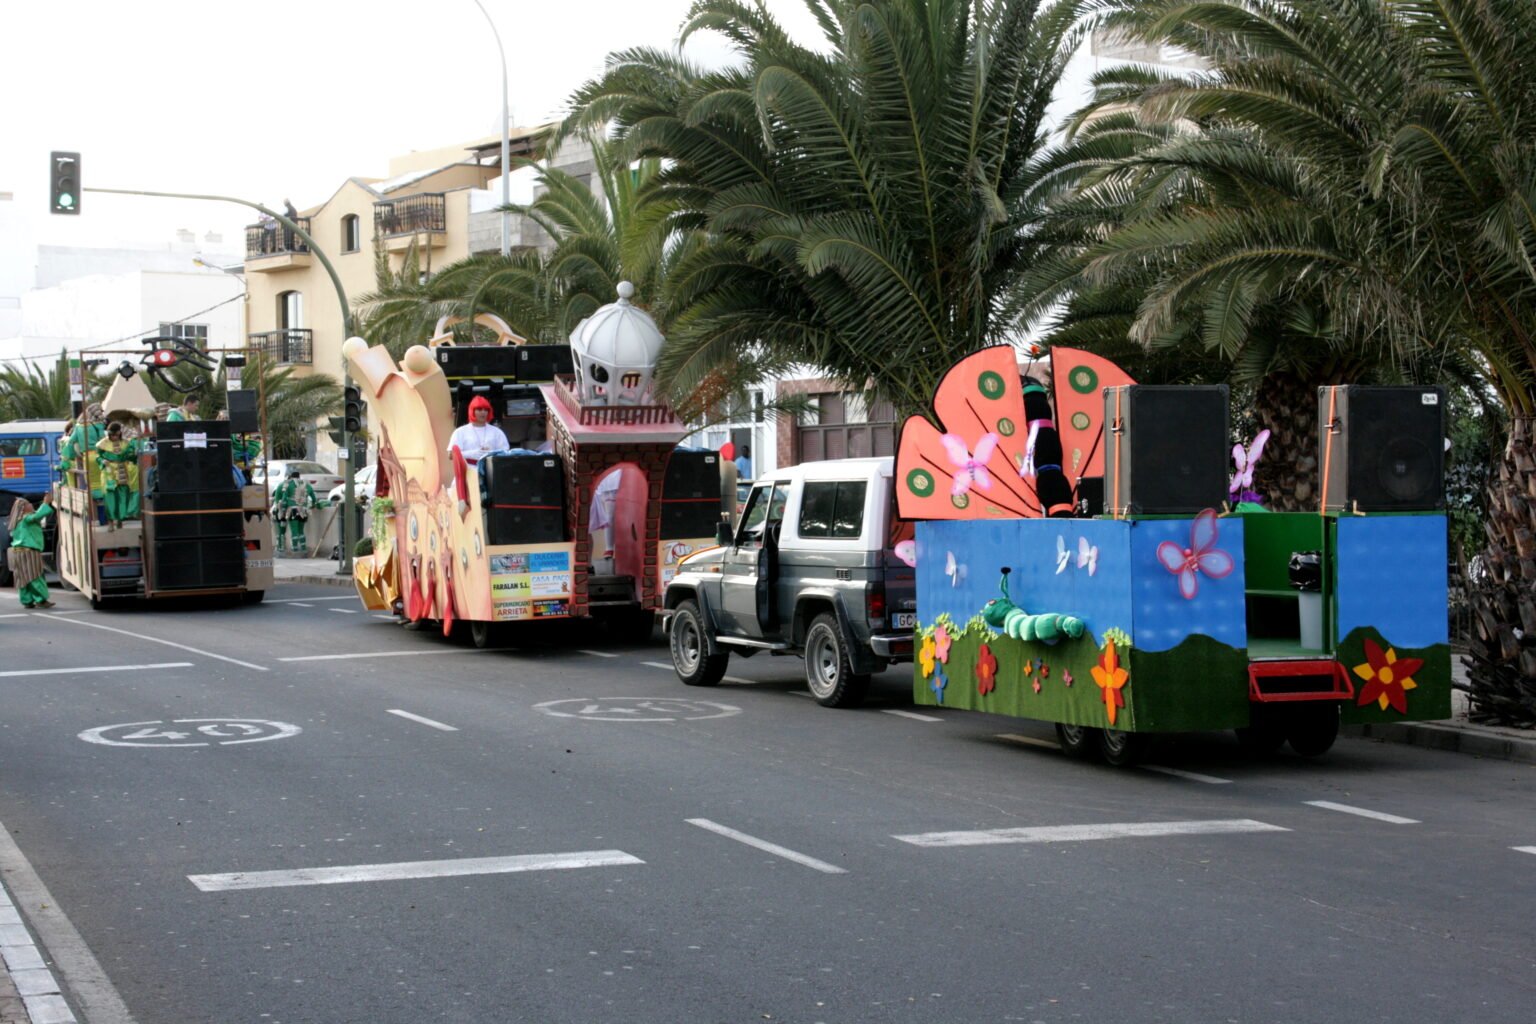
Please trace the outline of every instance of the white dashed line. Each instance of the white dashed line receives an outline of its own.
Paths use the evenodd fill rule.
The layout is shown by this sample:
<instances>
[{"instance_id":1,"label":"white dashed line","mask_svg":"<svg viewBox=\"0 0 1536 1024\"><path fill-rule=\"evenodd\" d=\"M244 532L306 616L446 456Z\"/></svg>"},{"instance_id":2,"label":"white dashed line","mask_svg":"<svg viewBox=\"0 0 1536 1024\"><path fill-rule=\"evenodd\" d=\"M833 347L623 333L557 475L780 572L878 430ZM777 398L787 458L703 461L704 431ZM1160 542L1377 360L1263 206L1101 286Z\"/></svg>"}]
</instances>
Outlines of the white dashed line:
<instances>
[{"instance_id":1,"label":"white dashed line","mask_svg":"<svg viewBox=\"0 0 1536 1024\"><path fill-rule=\"evenodd\" d=\"M1060 745L1055 741L1016 734L998 734L995 738L1017 744L1055 751L1060 751Z\"/></svg>"},{"instance_id":2,"label":"white dashed line","mask_svg":"<svg viewBox=\"0 0 1536 1024\"><path fill-rule=\"evenodd\" d=\"M358 614L360 610L356 609L329 608L328 610L335 613L350 614Z\"/></svg>"},{"instance_id":3,"label":"white dashed line","mask_svg":"<svg viewBox=\"0 0 1536 1024\"><path fill-rule=\"evenodd\" d=\"M618 849L569 853L476 858L217 874L189 875L188 880L204 893L265 888L398 880L643 864L641 860Z\"/></svg>"},{"instance_id":4,"label":"white dashed line","mask_svg":"<svg viewBox=\"0 0 1536 1024\"><path fill-rule=\"evenodd\" d=\"M603 658L618 658L620 655L616 653L586 649L579 649L578 652L586 655Z\"/></svg>"},{"instance_id":5,"label":"white dashed line","mask_svg":"<svg viewBox=\"0 0 1536 1024\"><path fill-rule=\"evenodd\" d=\"M1146 770L1206 784L1230 784L1233 780L1161 765L1144 764L1140 766Z\"/></svg>"},{"instance_id":6,"label":"white dashed line","mask_svg":"<svg viewBox=\"0 0 1536 1024\"><path fill-rule=\"evenodd\" d=\"M1394 824L1419 824L1419 820L1328 801L1304 801L1306 805Z\"/></svg>"},{"instance_id":7,"label":"white dashed line","mask_svg":"<svg viewBox=\"0 0 1536 1024\"><path fill-rule=\"evenodd\" d=\"M787 692L787 694L801 697L814 699L814 695L808 690L792 690Z\"/></svg>"},{"instance_id":8,"label":"white dashed line","mask_svg":"<svg viewBox=\"0 0 1536 1024\"><path fill-rule=\"evenodd\" d=\"M1160 822L1122 823L1014 828L1005 829L938 832L892 836L897 840L919 846L932 847L966 846L1011 843L1040 843L1067 842L1122 838L1228 834L1290 831L1284 828L1249 819L1227 819Z\"/></svg>"},{"instance_id":9,"label":"white dashed line","mask_svg":"<svg viewBox=\"0 0 1536 1024\"><path fill-rule=\"evenodd\" d=\"M308 609L314 606L311 604L297 601L288 602L294 607Z\"/></svg>"},{"instance_id":10,"label":"white dashed line","mask_svg":"<svg viewBox=\"0 0 1536 1024\"><path fill-rule=\"evenodd\" d=\"M719 824L708 819L685 819L688 823L769 853L824 873L833 874L847 873L845 869L811 857Z\"/></svg>"},{"instance_id":11,"label":"white dashed line","mask_svg":"<svg viewBox=\"0 0 1536 1024\"><path fill-rule=\"evenodd\" d=\"M388 621L395 621L397 617L393 614L375 614L373 617L377 619Z\"/></svg>"},{"instance_id":12,"label":"white dashed line","mask_svg":"<svg viewBox=\"0 0 1536 1024\"><path fill-rule=\"evenodd\" d=\"M444 731L459 731L457 728L431 719L398 709L386 709L388 713Z\"/></svg>"},{"instance_id":13,"label":"white dashed line","mask_svg":"<svg viewBox=\"0 0 1536 1024\"><path fill-rule=\"evenodd\" d=\"M723 681L741 684L755 685L757 681L739 676L726 675L722 677Z\"/></svg>"},{"instance_id":14,"label":"white dashed line","mask_svg":"<svg viewBox=\"0 0 1536 1024\"><path fill-rule=\"evenodd\" d=\"M276 660L287 663L333 660L345 660L396 657L480 654L493 653L489 650L477 649L462 649L447 648L439 649L374 652L365 652L287 657Z\"/></svg>"},{"instance_id":15,"label":"white dashed line","mask_svg":"<svg viewBox=\"0 0 1536 1024\"><path fill-rule=\"evenodd\" d=\"M56 675L146 670L191 667L193 663L180 662L176 663L159 663L132 665L95 666L87 667L41 669L29 670L13 670L0 672L0 677L20 677L40 675Z\"/></svg>"},{"instance_id":16,"label":"white dashed line","mask_svg":"<svg viewBox=\"0 0 1536 1024\"><path fill-rule=\"evenodd\" d=\"M1519 846L1515 847L1511 847L1514 851L1536 855L1536 846Z\"/></svg>"},{"instance_id":17,"label":"white dashed line","mask_svg":"<svg viewBox=\"0 0 1536 1024\"><path fill-rule=\"evenodd\" d=\"M187 651L205 657L227 662L258 671L269 671L267 667L202 650L179 643L96 623L80 621L47 614L39 616L89 628L99 629Z\"/></svg>"},{"instance_id":18,"label":"white dashed line","mask_svg":"<svg viewBox=\"0 0 1536 1024\"><path fill-rule=\"evenodd\" d=\"M264 603L271 604L300 604L308 602L324 602L349 600L354 601L358 599L355 594L324 597L311 597L287 599L269 599Z\"/></svg>"},{"instance_id":19,"label":"white dashed line","mask_svg":"<svg viewBox=\"0 0 1536 1024\"><path fill-rule=\"evenodd\" d=\"M945 720L940 717L929 715L898 709L882 709L882 713L914 720L928 722L941 722Z\"/></svg>"},{"instance_id":20,"label":"white dashed line","mask_svg":"<svg viewBox=\"0 0 1536 1024\"><path fill-rule=\"evenodd\" d=\"M650 661L640 663L645 666L670 671L674 669L674 665L667 663L663 663Z\"/></svg>"}]
</instances>

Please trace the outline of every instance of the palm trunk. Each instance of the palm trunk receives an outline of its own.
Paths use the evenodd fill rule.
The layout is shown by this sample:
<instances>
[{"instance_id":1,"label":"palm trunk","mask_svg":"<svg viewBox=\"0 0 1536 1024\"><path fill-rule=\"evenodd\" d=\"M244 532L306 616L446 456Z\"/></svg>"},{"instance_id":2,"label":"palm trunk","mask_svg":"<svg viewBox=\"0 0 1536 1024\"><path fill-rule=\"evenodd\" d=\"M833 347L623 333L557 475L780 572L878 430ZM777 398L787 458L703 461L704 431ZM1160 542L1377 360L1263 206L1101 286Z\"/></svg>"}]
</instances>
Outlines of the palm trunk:
<instances>
[{"instance_id":1,"label":"palm trunk","mask_svg":"<svg viewBox=\"0 0 1536 1024\"><path fill-rule=\"evenodd\" d=\"M1318 472L1318 388L1339 383L1346 373L1340 366L1330 364L1299 372L1291 370L1272 371L1259 383L1254 404L1254 414L1260 428L1271 430L1271 435L1255 473L1254 489L1263 496L1267 506L1275 511L1317 511L1319 481Z\"/></svg>"},{"instance_id":2,"label":"palm trunk","mask_svg":"<svg viewBox=\"0 0 1536 1024\"><path fill-rule=\"evenodd\" d=\"M1463 664L1468 668L1473 719L1528 728L1536 727L1536 416L1512 418L1508 443L1488 488L1487 547L1483 554L1487 574L1482 580L1468 580L1473 632Z\"/></svg>"}]
</instances>

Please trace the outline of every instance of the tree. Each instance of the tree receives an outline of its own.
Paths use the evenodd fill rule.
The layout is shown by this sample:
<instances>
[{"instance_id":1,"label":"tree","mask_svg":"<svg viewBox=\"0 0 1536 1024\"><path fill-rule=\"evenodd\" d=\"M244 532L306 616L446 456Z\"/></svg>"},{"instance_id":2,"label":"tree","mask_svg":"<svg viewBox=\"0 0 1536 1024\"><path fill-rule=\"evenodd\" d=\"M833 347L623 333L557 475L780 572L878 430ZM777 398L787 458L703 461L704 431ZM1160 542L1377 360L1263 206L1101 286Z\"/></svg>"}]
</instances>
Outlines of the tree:
<instances>
[{"instance_id":1,"label":"tree","mask_svg":"<svg viewBox=\"0 0 1536 1024\"><path fill-rule=\"evenodd\" d=\"M0 422L18 419L66 419L72 416L67 358L62 352L56 364L46 370L34 362L0 367Z\"/></svg>"},{"instance_id":2,"label":"tree","mask_svg":"<svg viewBox=\"0 0 1536 1024\"><path fill-rule=\"evenodd\" d=\"M307 456L309 437L326 417L341 413L342 389L335 379L325 374L314 373L298 376L295 367L276 365L257 355L249 359L242 373L242 386L258 391L263 404L267 457L272 458L303 458ZM183 363L144 378L156 400L174 405L181 404L189 394L200 398L199 415L212 420L226 407L227 377L222 365L212 374Z\"/></svg>"},{"instance_id":3,"label":"tree","mask_svg":"<svg viewBox=\"0 0 1536 1024\"><path fill-rule=\"evenodd\" d=\"M674 229L705 231L704 240L674 264L663 291L671 323L658 375L675 397L690 395L704 384L731 389L747 379L798 362L819 366L856 386L866 384L906 412L925 408L941 374L961 355L1005 338L1004 298L1009 282L1040 254L1032 234L1049 196L1040 179L1046 142L1045 109L1079 36L1074 25L1083 3L1072 0L1040 5L1032 0L806 0L824 35L825 52L792 41L763 5L727 0L697 0L681 35L710 30L726 36L742 66L706 73L673 53L641 48L612 55L605 74L576 93L571 123L591 130L611 122L626 155L666 161L640 201L660 203Z\"/></svg>"}]
</instances>

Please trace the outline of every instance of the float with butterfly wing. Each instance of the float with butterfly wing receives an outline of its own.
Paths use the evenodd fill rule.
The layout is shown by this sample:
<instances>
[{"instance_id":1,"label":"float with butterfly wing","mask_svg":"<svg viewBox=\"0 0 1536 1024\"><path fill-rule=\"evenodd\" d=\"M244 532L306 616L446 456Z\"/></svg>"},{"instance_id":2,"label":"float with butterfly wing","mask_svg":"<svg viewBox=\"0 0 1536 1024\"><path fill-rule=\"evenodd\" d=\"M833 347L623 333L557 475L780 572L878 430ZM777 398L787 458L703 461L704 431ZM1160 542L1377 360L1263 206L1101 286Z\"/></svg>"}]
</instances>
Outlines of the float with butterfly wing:
<instances>
[{"instance_id":1,"label":"float with butterfly wing","mask_svg":"<svg viewBox=\"0 0 1536 1024\"><path fill-rule=\"evenodd\" d=\"M917 647L916 702L1052 721L1069 753L1099 753L1113 764L1133 760L1147 734L1234 729L1249 747L1272 752L1286 743L1303 755L1321 754L1332 745L1340 724L1448 717L1450 670L1446 609L1445 517L1432 509L1393 515L1271 512L1259 505L1252 478L1268 432L1236 447L1226 499L1196 514L1106 515L1101 508L1106 446L1120 442L1109 391L1134 384L1119 366L1087 352L1056 348L1049 375L1010 346L994 346L962 359L943 377L929 417L909 417L898 442L895 482L900 515L916 521ZM1290 562L1296 552L1316 552L1317 568L1312 594L1293 585Z\"/></svg>"}]
</instances>

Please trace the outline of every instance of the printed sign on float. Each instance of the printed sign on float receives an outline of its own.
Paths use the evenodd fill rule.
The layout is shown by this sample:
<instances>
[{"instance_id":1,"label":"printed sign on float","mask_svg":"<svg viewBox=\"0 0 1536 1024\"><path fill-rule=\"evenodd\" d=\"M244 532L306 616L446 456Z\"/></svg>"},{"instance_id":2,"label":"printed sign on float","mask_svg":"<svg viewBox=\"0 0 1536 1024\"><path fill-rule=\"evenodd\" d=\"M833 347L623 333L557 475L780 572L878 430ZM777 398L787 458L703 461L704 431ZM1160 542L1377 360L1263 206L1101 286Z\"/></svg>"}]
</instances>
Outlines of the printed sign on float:
<instances>
[{"instance_id":1,"label":"printed sign on float","mask_svg":"<svg viewBox=\"0 0 1536 1024\"><path fill-rule=\"evenodd\" d=\"M490 554L492 612L494 621L517 621L565 617L569 615L572 581L573 545L551 547Z\"/></svg>"}]
</instances>

